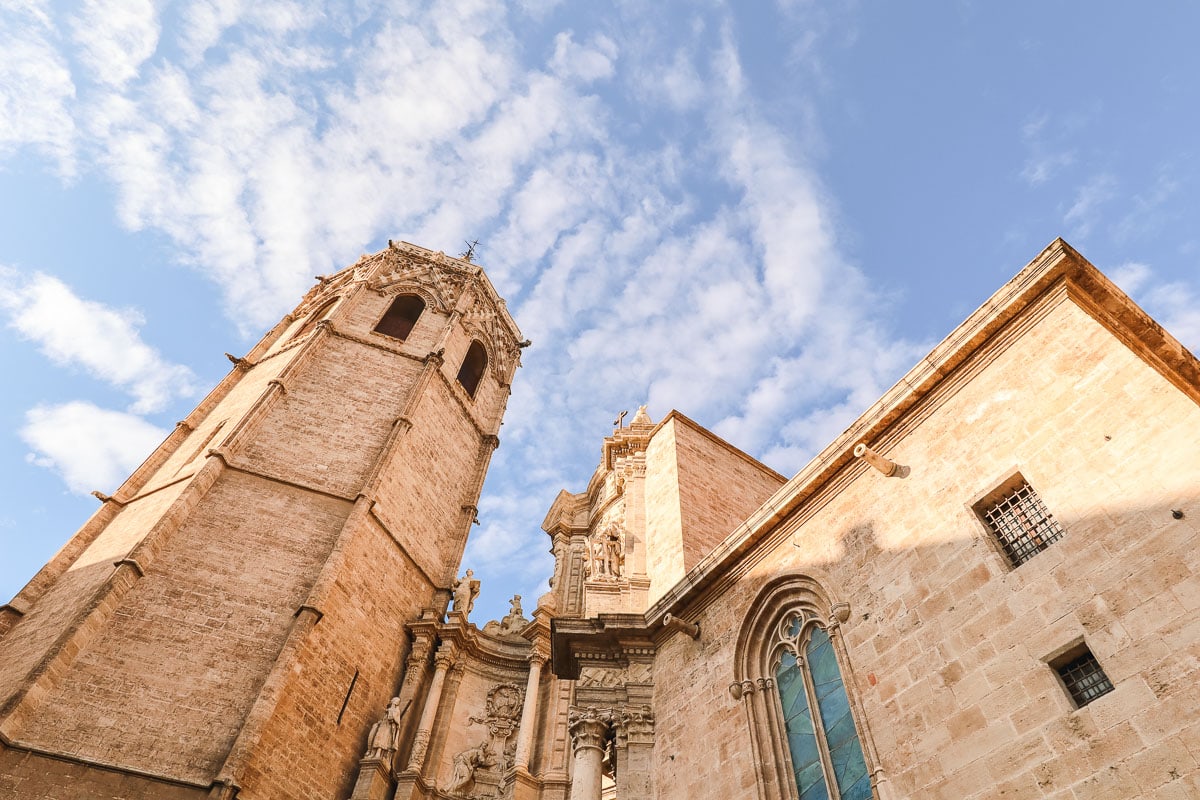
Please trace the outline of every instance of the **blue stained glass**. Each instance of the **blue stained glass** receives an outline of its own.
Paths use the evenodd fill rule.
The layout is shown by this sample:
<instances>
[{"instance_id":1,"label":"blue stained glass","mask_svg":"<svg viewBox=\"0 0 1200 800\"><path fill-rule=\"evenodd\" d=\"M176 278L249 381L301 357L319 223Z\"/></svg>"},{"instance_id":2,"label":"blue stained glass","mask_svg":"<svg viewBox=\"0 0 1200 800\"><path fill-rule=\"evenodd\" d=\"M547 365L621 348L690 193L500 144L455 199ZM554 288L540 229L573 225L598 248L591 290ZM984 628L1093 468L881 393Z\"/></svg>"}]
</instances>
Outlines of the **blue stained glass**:
<instances>
[{"instance_id":1,"label":"blue stained glass","mask_svg":"<svg viewBox=\"0 0 1200 800\"><path fill-rule=\"evenodd\" d=\"M828 634L820 628L814 628L806 650L807 661L813 681L827 746L833 766L835 782L842 800L871 800L871 788L864 757L850 711L848 699Z\"/></svg>"},{"instance_id":2,"label":"blue stained glass","mask_svg":"<svg viewBox=\"0 0 1200 800\"><path fill-rule=\"evenodd\" d=\"M795 658L790 652L784 651L776 676L783 707L785 727L800 800L830 800L824 778L810 710L804 688L804 682Z\"/></svg>"}]
</instances>

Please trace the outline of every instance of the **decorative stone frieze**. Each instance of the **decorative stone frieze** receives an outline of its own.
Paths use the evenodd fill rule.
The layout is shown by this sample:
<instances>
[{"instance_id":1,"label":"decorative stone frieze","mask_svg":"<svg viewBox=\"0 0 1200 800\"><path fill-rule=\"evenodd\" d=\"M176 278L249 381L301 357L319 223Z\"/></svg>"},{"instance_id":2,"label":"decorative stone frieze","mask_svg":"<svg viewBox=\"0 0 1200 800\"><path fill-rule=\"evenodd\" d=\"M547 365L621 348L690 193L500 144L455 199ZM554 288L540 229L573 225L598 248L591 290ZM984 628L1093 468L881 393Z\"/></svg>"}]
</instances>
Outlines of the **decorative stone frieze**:
<instances>
[{"instance_id":1,"label":"decorative stone frieze","mask_svg":"<svg viewBox=\"0 0 1200 800\"><path fill-rule=\"evenodd\" d=\"M436 308L447 313L454 309L460 295L475 272L471 266L440 254L434 253L402 243L390 243L388 249L371 257L371 266L378 271L370 286L381 295L394 294L409 288L424 288L422 295L432 300Z\"/></svg>"}]
</instances>

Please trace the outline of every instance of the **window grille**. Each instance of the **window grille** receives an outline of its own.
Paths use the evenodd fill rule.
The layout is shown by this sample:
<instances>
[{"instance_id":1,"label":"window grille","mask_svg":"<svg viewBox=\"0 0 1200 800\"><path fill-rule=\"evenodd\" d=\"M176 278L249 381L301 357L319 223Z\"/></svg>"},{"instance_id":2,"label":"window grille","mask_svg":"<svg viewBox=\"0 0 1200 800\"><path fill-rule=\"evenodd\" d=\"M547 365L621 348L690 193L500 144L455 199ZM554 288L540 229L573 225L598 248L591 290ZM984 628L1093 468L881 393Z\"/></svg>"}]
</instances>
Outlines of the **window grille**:
<instances>
[{"instance_id":1,"label":"window grille","mask_svg":"<svg viewBox=\"0 0 1200 800\"><path fill-rule=\"evenodd\" d=\"M1047 510L1041 499L1028 483L1022 480L1017 488L1004 496L996 503L980 512L982 517L994 534L1013 567L1019 566L1047 548L1064 535L1063 529Z\"/></svg>"},{"instance_id":2,"label":"window grille","mask_svg":"<svg viewBox=\"0 0 1200 800\"><path fill-rule=\"evenodd\" d=\"M1077 706L1082 707L1115 688L1091 652L1085 648L1081 653L1055 668L1064 685Z\"/></svg>"}]
</instances>

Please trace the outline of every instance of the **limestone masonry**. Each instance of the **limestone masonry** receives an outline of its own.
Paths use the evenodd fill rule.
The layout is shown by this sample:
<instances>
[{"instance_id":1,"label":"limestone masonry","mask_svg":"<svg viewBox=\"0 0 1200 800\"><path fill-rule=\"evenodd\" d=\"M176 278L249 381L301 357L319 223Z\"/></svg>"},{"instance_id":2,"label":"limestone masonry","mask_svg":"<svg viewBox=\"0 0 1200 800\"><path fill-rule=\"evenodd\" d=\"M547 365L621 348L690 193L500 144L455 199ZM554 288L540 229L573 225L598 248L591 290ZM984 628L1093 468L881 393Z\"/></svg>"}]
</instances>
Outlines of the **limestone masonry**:
<instances>
[{"instance_id":1,"label":"limestone masonry","mask_svg":"<svg viewBox=\"0 0 1200 800\"><path fill-rule=\"evenodd\" d=\"M460 562L522 349L527 343L479 266L400 242L324 279L253 349L10 603L0 608L0 799L599 800L1002 798L1200 798L1200 362L1061 239L1018 273L794 478L778 474L675 410L656 422L642 409L603 441L599 466L581 492L561 491L542 523L555 561L550 593L480 628L469 619L478 583Z\"/></svg>"}]
</instances>

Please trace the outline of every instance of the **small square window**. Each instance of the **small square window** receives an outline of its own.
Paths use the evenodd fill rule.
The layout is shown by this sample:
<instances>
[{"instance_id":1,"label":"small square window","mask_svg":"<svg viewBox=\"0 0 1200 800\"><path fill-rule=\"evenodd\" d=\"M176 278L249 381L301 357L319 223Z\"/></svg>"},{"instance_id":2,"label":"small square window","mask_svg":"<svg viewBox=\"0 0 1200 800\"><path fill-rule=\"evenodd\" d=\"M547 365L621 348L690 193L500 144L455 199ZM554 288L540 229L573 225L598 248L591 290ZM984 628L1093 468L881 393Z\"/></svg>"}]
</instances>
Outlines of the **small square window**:
<instances>
[{"instance_id":1,"label":"small square window","mask_svg":"<svg viewBox=\"0 0 1200 800\"><path fill-rule=\"evenodd\" d=\"M1085 644L1051 663L1077 707L1082 707L1103 695L1113 691L1114 686Z\"/></svg>"},{"instance_id":2,"label":"small square window","mask_svg":"<svg viewBox=\"0 0 1200 800\"><path fill-rule=\"evenodd\" d=\"M976 505L975 510L995 535L997 541L1013 567L1019 566L1047 548L1064 535L1063 529L1049 512L1041 499L1029 484L1018 475L1006 488L1002 488L997 499L996 495Z\"/></svg>"}]
</instances>

